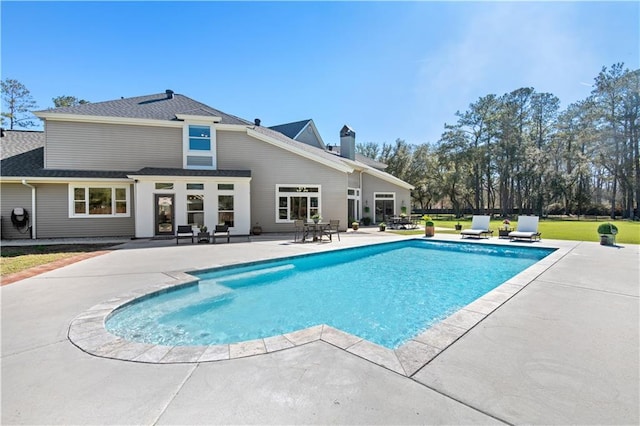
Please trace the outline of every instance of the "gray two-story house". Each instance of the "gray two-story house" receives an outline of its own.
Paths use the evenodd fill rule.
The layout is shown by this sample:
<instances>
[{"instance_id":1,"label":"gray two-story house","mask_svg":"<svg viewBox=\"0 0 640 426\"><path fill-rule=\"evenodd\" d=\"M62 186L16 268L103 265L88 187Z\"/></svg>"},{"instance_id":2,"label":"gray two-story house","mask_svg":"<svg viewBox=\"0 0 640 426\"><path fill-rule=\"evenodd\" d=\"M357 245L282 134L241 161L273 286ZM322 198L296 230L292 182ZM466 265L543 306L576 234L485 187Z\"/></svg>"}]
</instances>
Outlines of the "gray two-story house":
<instances>
[{"instance_id":1,"label":"gray two-story house","mask_svg":"<svg viewBox=\"0 0 640 426\"><path fill-rule=\"evenodd\" d=\"M233 235L248 235L254 226L260 226L264 232L291 231L294 219L309 219L319 213L325 220L339 219L343 230L350 221L369 216L374 223L399 212L402 205L410 205L411 185L383 171L385 166L355 153L355 132L346 125L340 132L340 146L326 146L311 120L268 127L227 114L167 89L164 93L33 112L44 121L44 132L4 131L0 143L2 158L0 173L2 239L123 236L143 238L174 235L178 225L211 226L223 223L228 225Z\"/></svg>"}]
</instances>

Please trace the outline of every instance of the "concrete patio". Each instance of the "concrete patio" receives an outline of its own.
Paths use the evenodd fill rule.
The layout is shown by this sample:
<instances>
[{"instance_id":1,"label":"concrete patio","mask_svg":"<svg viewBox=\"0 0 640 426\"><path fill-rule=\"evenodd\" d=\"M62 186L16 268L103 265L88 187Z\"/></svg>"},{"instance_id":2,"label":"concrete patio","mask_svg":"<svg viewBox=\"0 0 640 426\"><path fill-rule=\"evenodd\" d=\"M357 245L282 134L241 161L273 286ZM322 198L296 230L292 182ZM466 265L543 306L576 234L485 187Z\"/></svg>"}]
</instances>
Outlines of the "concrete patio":
<instances>
[{"instance_id":1,"label":"concrete patio","mask_svg":"<svg viewBox=\"0 0 640 426\"><path fill-rule=\"evenodd\" d=\"M408 378L322 339L266 354L212 362L169 364L152 364L108 359L89 355L72 344L67 336L71 322L83 311L128 292L177 281L176 272L209 268L214 266L315 252L408 238L389 233L363 230L341 234L341 242L293 244L291 235L264 235L217 245L175 245L175 241L132 240L123 244L118 250L2 287L0 291L2 308L2 424L477 424L639 424L639 315L640 245L605 247L595 243L543 240L532 245L563 248L564 255ZM514 244L496 237L478 243ZM438 239L460 241L457 235L437 234Z\"/></svg>"}]
</instances>

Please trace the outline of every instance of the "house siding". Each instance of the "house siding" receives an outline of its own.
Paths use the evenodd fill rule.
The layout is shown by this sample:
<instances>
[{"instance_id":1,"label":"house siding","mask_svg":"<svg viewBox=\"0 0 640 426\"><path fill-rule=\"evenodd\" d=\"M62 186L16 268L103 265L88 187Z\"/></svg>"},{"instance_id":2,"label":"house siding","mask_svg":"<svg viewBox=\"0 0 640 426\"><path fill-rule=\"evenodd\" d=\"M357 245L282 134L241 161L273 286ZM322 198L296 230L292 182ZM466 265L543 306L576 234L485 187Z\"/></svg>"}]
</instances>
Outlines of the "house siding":
<instances>
[{"instance_id":1,"label":"house siding","mask_svg":"<svg viewBox=\"0 0 640 426\"><path fill-rule=\"evenodd\" d=\"M182 152L182 128L159 127L113 124L46 121L46 129L45 168L54 169L133 171L146 167L182 168L183 163Z\"/></svg>"},{"instance_id":2,"label":"house siding","mask_svg":"<svg viewBox=\"0 0 640 426\"><path fill-rule=\"evenodd\" d=\"M297 136L296 140L304 143L318 148L322 148L320 143L318 139L312 129L310 125L309 125Z\"/></svg>"},{"instance_id":3,"label":"house siding","mask_svg":"<svg viewBox=\"0 0 640 426\"><path fill-rule=\"evenodd\" d=\"M73 218L69 218L69 190L67 184L37 184L36 188L37 238L74 237L133 237L135 232L134 226L133 197L133 188L131 188L131 198L130 203L131 217Z\"/></svg>"},{"instance_id":4,"label":"house siding","mask_svg":"<svg viewBox=\"0 0 640 426\"><path fill-rule=\"evenodd\" d=\"M360 172L358 171L354 171L354 172L349 174L348 177L348 186L351 188L360 188Z\"/></svg>"},{"instance_id":5,"label":"house siding","mask_svg":"<svg viewBox=\"0 0 640 426\"><path fill-rule=\"evenodd\" d=\"M0 187L0 212L1 218L0 223L1 227L0 232L1 239L28 239L32 237L29 232L23 233L19 232L13 225L11 221L11 214L14 208L19 207L24 208L32 218L32 213L31 188L21 184L3 183Z\"/></svg>"},{"instance_id":6,"label":"house siding","mask_svg":"<svg viewBox=\"0 0 640 426\"><path fill-rule=\"evenodd\" d=\"M293 223L276 223L276 184L304 185L321 185L321 214L326 222L331 219L340 219L341 229L346 229L347 213L346 186L347 182L346 174L260 140L255 139L242 132L219 131L217 135L218 147L218 169L250 169L252 174L251 189L251 225L259 224L265 232L282 232L293 231Z\"/></svg>"}]
</instances>

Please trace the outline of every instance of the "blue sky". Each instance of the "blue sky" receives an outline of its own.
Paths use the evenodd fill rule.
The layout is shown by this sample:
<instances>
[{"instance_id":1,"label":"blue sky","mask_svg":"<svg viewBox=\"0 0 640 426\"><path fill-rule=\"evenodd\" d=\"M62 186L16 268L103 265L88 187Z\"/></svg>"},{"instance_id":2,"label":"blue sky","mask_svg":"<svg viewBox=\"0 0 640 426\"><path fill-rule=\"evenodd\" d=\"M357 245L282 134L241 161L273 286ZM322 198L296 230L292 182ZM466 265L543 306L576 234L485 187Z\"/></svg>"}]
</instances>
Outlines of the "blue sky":
<instances>
[{"instance_id":1,"label":"blue sky","mask_svg":"<svg viewBox=\"0 0 640 426\"><path fill-rule=\"evenodd\" d=\"M455 112L489 93L500 95L524 86L558 95L564 107L589 95L594 78L602 67L621 61L630 69L640 68L639 2L168 2L1 2L1 79L14 78L25 84L42 110L52 106L52 97L69 95L95 102L162 92L171 89L223 111L250 120L259 117L266 126L313 118L326 144L339 142L339 129L346 123L356 131L357 142L393 142L397 137L413 144L437 141L446 123L455 123Z\"/></svg>"}]
</instances>

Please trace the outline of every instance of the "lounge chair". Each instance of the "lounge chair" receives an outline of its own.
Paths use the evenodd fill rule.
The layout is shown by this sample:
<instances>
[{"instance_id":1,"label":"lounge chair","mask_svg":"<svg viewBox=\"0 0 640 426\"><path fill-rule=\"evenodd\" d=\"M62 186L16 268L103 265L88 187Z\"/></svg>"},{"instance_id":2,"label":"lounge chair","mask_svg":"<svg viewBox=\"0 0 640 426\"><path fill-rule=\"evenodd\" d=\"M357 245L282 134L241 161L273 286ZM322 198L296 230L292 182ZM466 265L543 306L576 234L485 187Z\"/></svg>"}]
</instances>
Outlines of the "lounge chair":
<instances>
[{"instance_id":1,"label":"lounge chair","mask_svg":"<svg viewBox=\"0 0 640 426\"><path fill-rule=\"evenodd\" d=\"M508 236L511 240L522 239L528 239L532 241L540 240L541 233L538 232L538 228L539 216L519 216L517 223L517 230L509 233Z\"/></svg>"},{"instance_id":2,"label":"lounge chair","mask_svg":"<svg viewBox=\"0 0 640 426\"><path fill-rule=\"evenodd\" d=\"M479 238L484 237L488 238L493 235L493 230L489 230L490 222L490 216L486 215L474 215L472 219L471 229L462 230L461 233L462 238L468 237L472 237Z\"/></svg>"},{"instance_id":3,"label":"lounge chair","mask_svg":"<svg viewBox=\"0 0 640 426\"><path fill-rule=\"evenodd\" d=\"M215 245L216 241L216 236L222 236L222 237L226 236L228 244L230 241L230 234L229 227L226 225L216 225L214 230L212 233L213 242Z\"/></svg>"},{"instance_id":4,"label":"lounge chair","mask_svg":"<svg viewBox=\"0 0 640 426\"><path fill-rule=\"evenodd\" d=\"M190 238L193 245L194 241L195 234L191 225L178 225L176 235L176 243L178 246L180 238Z\"/></svg>"}]
</instances>

